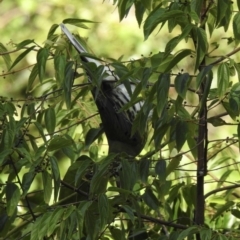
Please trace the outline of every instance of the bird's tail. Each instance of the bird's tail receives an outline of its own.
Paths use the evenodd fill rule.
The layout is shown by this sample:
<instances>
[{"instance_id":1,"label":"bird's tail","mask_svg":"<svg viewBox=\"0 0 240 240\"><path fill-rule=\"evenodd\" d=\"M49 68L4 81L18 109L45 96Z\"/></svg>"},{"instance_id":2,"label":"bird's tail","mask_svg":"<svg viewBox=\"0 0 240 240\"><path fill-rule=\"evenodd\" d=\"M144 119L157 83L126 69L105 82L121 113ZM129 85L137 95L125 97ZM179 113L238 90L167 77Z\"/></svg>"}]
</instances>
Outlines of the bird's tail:
<instances>
[{"instance_id":1,"label":"bird's tail","mask_svg":"<svg viewBox=\"0 0 240 240\"><path fill-rule=\"evenodd\" d=\"M83 46L72 34L68 29L62 22L60 25L61 29L67 37L71 43L73 45L80 55L84 53L88 53L88 52ZM83 61L88 62L96 63L94 64L98 67L102 65L100 62L92 58L88 57L85 55L82 57L81 57Z\"/></svg>"}]
</instances>

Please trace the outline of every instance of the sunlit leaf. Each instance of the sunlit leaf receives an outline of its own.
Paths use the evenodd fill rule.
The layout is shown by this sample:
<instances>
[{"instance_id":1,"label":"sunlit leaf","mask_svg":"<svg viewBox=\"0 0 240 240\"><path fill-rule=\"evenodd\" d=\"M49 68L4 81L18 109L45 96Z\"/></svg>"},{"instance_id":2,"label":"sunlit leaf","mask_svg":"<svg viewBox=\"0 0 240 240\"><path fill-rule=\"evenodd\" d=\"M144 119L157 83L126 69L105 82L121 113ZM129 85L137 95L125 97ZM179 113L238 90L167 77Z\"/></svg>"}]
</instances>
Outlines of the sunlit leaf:
<instances>
[{"instance_id":1,"label":"sunlit leaf","mask_svg":"<svg viewBox=\"0 0 240 240\"><path fill-rule=\"evenodd\" d=\"M42 176L43 192L45 204L46 203L48 204L50 200L52 193L52 179L49 173L45 170L42 172Z\"/></svg>"},{"instance_id":2,"label":"sunlit leaf","mask_svg":"<svg viewBox=\"0 0 240 240\"><path fill-rule=\"evenodd\" d=\"M219 98L222 98L226 92L228 87L229 87L229 79L230 75L228 65L225 63L221 63L218 68L217 74L218 78L217 79L218 88L217 88L218 90Z\"/></svg>"},{"instance_id":3,"label":"sunlit leaf","mask_svg":"<svg viewBox=\"0 0 240 240\"><path fill-rule=\"evenodd\" d=\"M56 117L54 108L50 107L47 110L46 108L45 115L45 123L48 133L51 134L54 132L56 125Z\"/></svg>"}]
</instances>

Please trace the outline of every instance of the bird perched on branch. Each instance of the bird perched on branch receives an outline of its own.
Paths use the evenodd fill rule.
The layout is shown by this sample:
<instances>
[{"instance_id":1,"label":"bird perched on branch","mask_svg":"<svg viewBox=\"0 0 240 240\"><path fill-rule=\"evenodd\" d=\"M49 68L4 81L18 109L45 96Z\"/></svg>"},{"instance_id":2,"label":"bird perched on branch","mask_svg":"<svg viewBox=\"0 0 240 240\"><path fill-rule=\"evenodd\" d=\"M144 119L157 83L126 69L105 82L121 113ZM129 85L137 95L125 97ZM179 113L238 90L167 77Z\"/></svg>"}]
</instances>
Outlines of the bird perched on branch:
<instances>
[{"instance_id":1,"label":"bird perched on branch","mask_svg":"<svg viewBox=\"0 0 240 240\"><path fill-rule=\"evenodd\" d=\"M121 153L123 152L131 156L135 156L139 154L143 148L146 142L146 130L139 130L132 134L132 130L133 122L137 114L140 110L144 102L139 102L133 105L129 108L121 112L121 108L130 101L130 96L124 84L117 84L118 77L110 70L109 66L104 65L100 62L86 54L87 52L83 46L69 31L64 24L60 24L62 30L76 50L78 51L89 81L93 83L93 75L90 69L85 63L94 63L98 67L102 67L102 69L99 89L96 87L93 88L92 92L100 115L109 146L109 153ZM132 93L136 87L134 84L130 84Z\"/></svg>"}]
</instances>

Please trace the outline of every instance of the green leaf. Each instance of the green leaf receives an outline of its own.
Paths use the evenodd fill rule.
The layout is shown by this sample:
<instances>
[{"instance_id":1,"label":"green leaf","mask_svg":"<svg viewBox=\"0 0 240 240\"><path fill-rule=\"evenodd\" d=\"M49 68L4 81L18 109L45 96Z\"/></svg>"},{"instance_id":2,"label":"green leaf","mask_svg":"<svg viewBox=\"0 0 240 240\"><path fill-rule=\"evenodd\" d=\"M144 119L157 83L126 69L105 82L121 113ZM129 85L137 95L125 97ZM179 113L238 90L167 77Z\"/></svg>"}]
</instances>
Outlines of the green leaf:
<instances>
[{"instance_id":1,"label":"green leaf","mask_svg":"<svg viewBox=\"0 0 240 240\"><path fill-rule=\"evenodd\" d=\"M229 77L230 75L228 65L225 63L221 63L218 68L217 73L218 78L217 80L217 84L218 88L217 88L219 96L219 98L222 98L225 94L229 85Z\"/></svg>"},{"instance_id":2,"label":"green leaf","mask_svg":"<svg viewBox=\"0 0 240 240\"><path fill-rule=\"evenodd\" d=\"M211 240L212 239L212 235L213 231L211 229L205 228L207 229L204 228L202 229L201 229L199 233L200 233L201 240L202 239L207 240Z\"/></svg>"},{"instance_id":3,"label":"green leaf","mask_svg":"<svg viewBox=\"0 0 240 240\"><path fill-rule=\"evenodd\" d=\"M46 139L45 134L44 134L42 125L38 122L34 122L34 124L38 130L38 132L39 132L41 136L44 141L45 143L46 141Z\"/></svg>"},{"instance_id":4,"label":"green leaf","mask_svg":"<svg viewBox=\"0 0 240 240\"><path fill-rule=\"evenodd\" d=\"M197 70L202 62L203 58L204 59L206 52L207 54L208 47L208 43L206 33L204 29L200 28L195 28L197 39L196 59L195 67L195 71L197 71Z\"/></svg>"},{"instance_id":5,"label":"green leaf","mask_svg":"<svg viewBox=\"0 0 240 240\"><path fill-rule=\"evenodd\" d=\"M71 206L67 208L67 209L62 207L58 207L54 210L55 211L51 213L51 219L50 217L47 225L46 223L47 227L47 233L48 234L46 234L49 238L57 227L58 229L58 224L62 219L63 213L67 211L68 211L68 208L69 209L73 210L71 209L75 206Z\"/></svg>"},{"instance_id":6,"label":"green leaf","mask_svg":"<svg viewBox=\"0 0 240 240\"><path fill-rule=\"evenodd\" d=\"M17 48L15 49L17 50L21 49L28 45L35 42L34 41L33 39L28 39L26 40L25 40L21 42L16 45Z\"/></svg>"},{"instance_id":7,"label":"green leaf","mask_svg":"<svg viewBox=\"0 0 240 240\"><path fill-rule=\"evenodd\" d=\"M45 122L46 128L49 134L53 134L56 126L56 117L54 108L50 107L47 110L46 108L45 115Z\"/></svg>"},{"instance_id":8,"label":"green leaf","mask_svg":"<svg viewBox=\"0 0 240 240\"><path fill-rule=\"evenodd\" d=\"M155 167L155 171L158 176L160 181L165 182L166 180L166 161L162 159L158 160Z\"/></svg>"},{"instance_id":9,"label":"green leaf","mask_svg":"<svg viewBox=\"0 0 240 240\"><path fill-rule=\"evenodd\" d=\"M232 201L227 201L226 203L219 208L217 209L217 213L216 211L211 219L211 223L212 222L217 218L222 215L225 211L227 211L231 210L231 208L236 204Z\"/></svg>"},{"instance_id":10,"label":"green leaf","mask_svg":"<svg viewBox=\"0 0 240 240\"><path fill-rule=\"evenodd\" d=\"M53 177L54 183L54 200L57 201L57 199L60 187L60 173L57 160L54 156L50 156L49 158L50 158L51 169Z\"/></svg>"},{"instance_id":11,"label":"green leaf","mask_svg":"<svg viewBox=\"0 0 240 240\"><path fill-rule=\"evenodd\" d=\"M35 175L36 175L34 171L30 170L30 171L24 174L23 176L22 183L23 197L27 195L25 194L27 194L30 187L34 179Z\"/></svg>"},{"instance_id":12,"label":"green leaf","mask_svg":"<svg viewBox=\"0 0 240 240\"><path fill-rule=\"evenodd\" d=\"M65 101L68 109L70 109L71 103L71 91L74 78L74 70L72 69L74 65L74 62L72 61L67 63L65 67L65 75L64 80L65 78L63 85Z\"/></svg>"},{"instance_id":13,"label":"green leaf","mask_svg":"<svg viewBox=\"0 0 240 240\"><path fill-rule=\"evenodd\" d=\"M238 138L239 150L240 148L240 125L238 125L237 130Z\"/></svg>"},{"instance_id":14,"label":"green leaf","mask_svg":"<svg viewBox=\"0 0 240 240\"><path fill-rule=\"evenodd\" d=\"M143 193L142 197L144 201L151 209L155 210L159 209L160 205L159 201L158 200L154 194L153 193L151 189L152 188L147 187L144 194Z\"/></svg>"},{"instance_id":15,"label":"green leaf","mask_svg":"<svg viewBox=\"0 0 240 240\"><path fill-rule=\"evenodd\" d=\"M103 134L104 130L103 127L98 127L100 128L91 128L87 133L85 139L85 146L88 147L102 134Z\"/></svg>"},{"instance_id":16,"label":"green leaf","mask_svg":"<svg viewBox=\"0 0 240 240\"><path fill-rule=\"evenodd\" d=\"M137 180L137 169L136 162L130 162L125 159L122 159L122 168L119 174L121 185L122 188L128 190L132 190Z\"/></svg>"},{"instance_id":17,"label":"green leaf","mask_svg":"<svg viewBox=\"0 0 240 240\"><path fill-rule=\"evenodd\" d=\"M68 24L69 24L79 27L86 29L88 29L88 27L83 23L96 23L98 22L88 20L86 19L81 19L71 18L67 18L69 19L65 19L64 18L63 23Z\"/></svg>"},{"instance_id":18,"label":"green leaf","mask_svg":"<svg viewBox=\"0 0 240 240\"><path fill-rule=\"evenodd\" d=\"M145 8L145 7L142 3L141 1L137 1L134 3L135 7L135 16L137 20L139 27L140 27L142 22L144 13L146 9Z\"/></svg>"},{"instance_id":19,"label":"green leaf","mask_svg":"<svg viewBox=\"0 0 240 240\"><path fill-rule=\"evenodd\" d=\"M187 56L192 54L192 51L189 49L185 49L181 50L174 55L174 56L170 61L166 67L165 72L171 71L173 67L175 67L177 64L179 62Z\"/></svg>"},{"instance_id":20,"label":"green leaf","mask_svg":"<svg viewBox=\"0 0 240 240\"><path fill-rule=\"evenodd\" d=\"M234 17L233 20L233 31L236 44L238 44L240 40L240 12L237 12Z\"/></svg>"},{"instance_id":21,"label":"green leaf","mask_svg":"<svg viewBox=\"0 0 240 240\"><path fill-rule=\"evenodd\" d=\"M32 91L32 86L34 82L34 81L36 78L38 74L38 66L36 65L35 64L31 71L30 75L28 79L28 83L26 93L27 91L27 93Z\"/></svg>"},{"instance_id":22,"label":"green leaf","mask_svg":"<svg viewBox=\"0 0 240 240\"><path fill-rule=\"evenodd\" d=\"M235 216L236 218L240 219L240 211L237 209L232 209L231 212L231 214Z\"/></svg>"},{"instance_id":23,"label":"green leaf","mask_svg":"<svg viewBox=\"0 0 240 240\"><path fill-rule=\"evenodd\" d=\"M58 24L53 24L50 29L47 36L47 39L50 39L52 35L53 37L53 33L54 34L56 30L59 26Z\"/></svg>"},{"instance_id":24,"label":"green leaf","mask_svg":"<svg viewBox=\"0 0 240 240\"><path fill-rule=\"evenodd\" d=\"M0 167L3 163L4 164L5 161L7 157L13 153L13 150L11 149L2 149L4 150L0 151Z\"/></svg>"},{"instance_id":25,"label":"green leaf","mask_svg":"<svg viewBox=\"0 0 240 240\"><path fill-rule=\"evenodd\" d=\"M237 5L240 12L240 0L237 0Z\"/></svg>"},{"instance_id":26,"label":"green leaf","mask_svg":"<svg viewBox=\"0 0 240 240\"><path fill-rule=\"evenodd\" d=\"M217 7L217 13L216 26L220 27L222 25L220 24L222 20L225 16L226 12L228 8L229 2L228 0L218 0Z\"/></svg>"},{"instance_id":27,"label":"green leaf","mask_svg":"<svg viewBox=\"0 0 240 240\"><path fill-rule=\"evenodd\" d=\"M135 219L135 216L133 210L130 206L126 205L122 205L121 207L123 208L128 215L132 223L134 223Z\"/></svg>"},{"instance_id":28,"label":"green leaf","mask_svg":"<svg viewBox=\"0 0 240 240\"><path fill-rule=\"evenodd\" d=\"M54 62L55 74L56 80L59 86L63 86L62 85L64 81L65 73L66 60L66 56L64 55L58 55L54 58Z\"/></svg>"},{"instance_id":29,"label":"green leaf","mask_svg":"<svg viewBox=\"0 0 240 240\"><path fill-rule=\"evenodd\" d=\"M167 168L166 173L166 177L176 169L179 165L182 158L182 157L180 154L179 156L173 157L172 158L172 159L168 165Z\"/></svg>"},{"instance_id":30,"label":"green leaf","mask_svg":"<svg viewBox=\"0 0 240 240\"><path fill-rule=\"evenodd\" d=\"M46 62L48 58L49 54L49 50L47 48L43 48L39 50L37 54L37 63L39 78L41 82L42 82L45 76L45 72Z\"/></svg>"},{"instance_id":31,"label":"green leaf","mask_svg":"<svg viewBox=\"0 0 240 240\"><path fill-rule=\"evenodd\" d=\"M18 56L12 64L10 68L9 67L9 72L15 65L16 67L16 64L20 62L27 54L35 48L35 46L33 46L27 49Z\"/></svg>"},{"instance_id":32,"label":"green leaf","mask_svg":"<svg viewBox=\"0 0 240 240\"><path fill-rule=\"evenodd\" d=\"M5 189L6 193L7 211L8 216L12 216L16 210L18 203L20 199L20 191L17 185L13 183L10 183L8 182Z\"/></svg>"},{"instance_id":33,"label":"green leaf","mask_svg":"<svg viewBox=\"0 0 240 240\"><path fill-rule=\"evenodd\" d=\"M170 75L168 74L161 74L159 77L157 82L156 83L157 103L158 102L157 106L157 110L158 116L161 116L163 110L166 106L167 101L168 99L168 95L170 84Z\"/></svg>"},{"instance_id":34,"label":"green leaf","mask_svg":"<svg viewBox=\"0 0 240 240\"><path fill-rule=\"evenodd\" d=\"M76 173L75 176L74 186L76 186L76 188L79 181L80 178L81 180L86 173L86 171L88 168L92 163L93 162L92 159L87 156L83 155L81 156L77 159L78 163L78 168Z\"/></svg>"},{"instance_id":35,"label":"green leaf","mask_svg":"<svg viewBox=\"0 0 240 240\"><path fill-rule=\"evenodd\" d=\"M94 175L91 181L90 186L90 192L91 194L95 194L104 193L106 190L107 184L109 179L109 175L107 173L109 164L114 160L116 155L114 154L110 154L112 155L109 155L101 161L99 165L98 166L97 170Z\"/></svg>"},{"instance_id":36,"label":"green leaf","mask_svg":"<svg viewBox=\"0 0 240 240\"><path fill-rule=\"evenodd\" d=\"M190 2L191 6L191 11L192 9L191 13L193 11L198 15L196 16L200 17L200 14L202 10L203 4L203 0L194 0Z\"/></svg>"},{"instance_id":37,"label":"green leaf","mask_svg":"<svg viewBox=\"0 0 240 240\"><path fill-rule=\"evenodd\" d=\"M100 194L98 197L98 208L99 212L100 226L100 231L101 231L106 228L105 227L107 224L109 219L110 207L109 201L106 195L107 194Z\"/></svg>"},{"instance_id":38,"label":"green leaf","mask_svg":"<svg viewBox=\"0 0 240 240\"><path fill-rule=\"evenodd\" d=\"M48 145L48 151L53 151L61 149L68 146L73 145L73 140L70 136L66 135L55 135L50 141Z\"/></svg>"},{"instance_id":39,"label":"green leaf","mask_svg":"<svg viewBox=\"0 0 240 240\"><path fill-rule=\"evenodd\" d=\"M191 79L188 73L184 73L182 74L178 74L175 79L175 88L178 94L184 99L185 99L187 90L188 87Z\"/></svg>"},{"instance_id":40,"label":"green leaf","mask_svg":"<svg viewBox=\"0 0 240 240\"><path fill-rule=\"evenodd\" d=\"M43 190L44 200L46 204L48 204L50 200L52 193L52 179L50 174L45 170L42 173L42 178Z\"/></svg>"},{"instance_id":41,"label":"green leaf","mask_svg":"<svg viewBox=\"0 0 240 240\"><path fill-rule=\"evenodd\" d=\"M151 164L150 160L143 158L145 159L141 159L139 165L139 176L141 180L143 183L147 183L149 172L150 162Z\"/></svg>"},{"instance_id":42,"label":"green leaf","mask_svg":"<svg viewBox=\"0 0 240 240\"><path fill-rule=\"evenodd\" d=\"M165 56L168 56L172 51L179 43L179 42L188 37L193 27L193 25L191 24L187 24L189 25L186 25L182 31L182 33L178 36L171 39L167 44L165 48Z\"/></svg>"},{"instance_id":43,"label":"green leaf","mask_svg":"<svg viewBox=\"0 0 240 240\"><path fill-rule=\"evenodd\" d=\"M7 67L7 69L9 69L11 65L11 58L9 53L8 52L7 48L1 43L0 44L0 56L2 56L5 63Z\"/></svg>"},{"instance_id":44,"label":"green leaf","mask_svg":"<svg viewBox=\"0 0 240 240\"><path fill-rule=\"evenodd\" d=\"M196 88L197 90L200 86L202 82L206 76L211 70L213 66L212 65L208 65L208 66L202 68L200 72L197 76L196 81Z\"/></svg>"},{"instance_id":45,"label":"green leaf","mask_svg":"<svg viewBox=\"0 0 240 240\"><path fill-rule=\"evenodd\" d=\"M186 17L184 12L180 10L175 10L167 11L164 9L160 8L156 8L156 10L152 11L147 18L144 25L144 34L145 40L147 39L152 32L158 25L158 24L163 23L166 21L174 19L181 18L181 19Z\"/></svg>"},{"instance_id":46,"label":"green leaf","mask_svg":"<svg viewBox=\"0 0 240 240\"><path fill-rule=\"evenodd\" d=\"M182 240L191 235L194 233L200 232L199 231L198 226L193 226L191 227L190 227L185 230L184 230L179 234L178 239L178 240Z\"/></svg>"}]
</instances>

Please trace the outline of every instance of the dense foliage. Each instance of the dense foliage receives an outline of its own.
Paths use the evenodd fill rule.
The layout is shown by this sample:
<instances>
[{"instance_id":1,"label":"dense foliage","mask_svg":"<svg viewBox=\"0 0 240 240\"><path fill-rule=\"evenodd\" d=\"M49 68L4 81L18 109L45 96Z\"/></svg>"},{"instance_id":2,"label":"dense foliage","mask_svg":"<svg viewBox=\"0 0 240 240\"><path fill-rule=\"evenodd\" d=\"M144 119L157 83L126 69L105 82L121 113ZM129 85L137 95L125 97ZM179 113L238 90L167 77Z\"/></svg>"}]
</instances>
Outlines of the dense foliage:
<instances>
[{"instance_id":1,"label":"dense foliage","mask_svg":"<svg viewBox=\"0 0 240 240\"><path fill-rule=\"evenodd\" d=\"M114 4L118 10L120 21L127 17L133 6L138 25L143 29L143 34L146 41L155 34L155 38L161 39L163 33L169 32L169 39L164 46L164 51L156 52L142 58L125 61L109 57L102 61L120 77L119 81L129 88L129 79L136 82L137 86L131 97L131 101L123 109L127 109L140 100L145 102L134 122L133 131L148 128L148 141L142 153L135 159L123 154L108 154L105 136L100 130L101 122L91 92L93 86L98 88L102 69L91 66L95 81L89 84L77 52L61 32L58 22L53 23L49 30L45 32L46 37L43 46L31 38L14 40L12 51L2 42L0 46L2 77L4 81L15 78L24 82L24 94L12 91L12 95L1 95L0 110L0 162L1 170L0 239L7 239L188 239L239 239L239 220L240 216L239 203L239 179L240 175L239 162L240 67L238 57L240 37L240 1L233 2L226 0L181 0L177 1L115 0ZM60 20L75 32L88 28L94 28L95 23L92 19L64 18ZM25 60L30 55L35 57L36 62L26 67ZM86 41L77 34L80 41Z\"/></svg>"}]
</instances>

